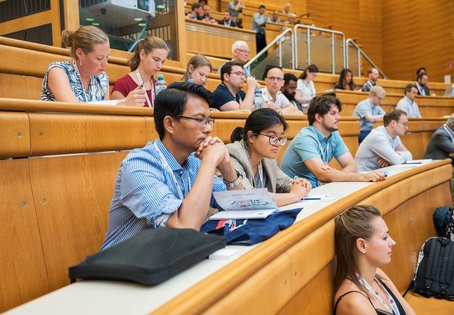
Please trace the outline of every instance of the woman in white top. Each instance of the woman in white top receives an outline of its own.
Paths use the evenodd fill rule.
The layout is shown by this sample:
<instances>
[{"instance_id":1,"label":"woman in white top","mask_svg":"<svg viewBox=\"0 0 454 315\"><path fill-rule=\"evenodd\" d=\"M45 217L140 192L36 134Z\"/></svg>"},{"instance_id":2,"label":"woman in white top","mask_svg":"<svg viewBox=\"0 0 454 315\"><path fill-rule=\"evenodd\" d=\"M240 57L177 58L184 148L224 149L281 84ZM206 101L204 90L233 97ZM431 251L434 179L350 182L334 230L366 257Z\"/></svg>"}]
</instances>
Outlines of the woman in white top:
<instances>
[{"instance_id":1,"label":"woman in white top","mask_svg":"<svg viewBox=\"0 0 454 315\"><path fill-rule=\"evenodd\" d=\"M304 71L300 76L297 82L297 88L295 98L297 101L301 103L305 114L307 111L309 104L312 99L316 94L315 87L313 81L316 77L319 70L317 66L311 63Z\"/></svg>"}]
</instances>

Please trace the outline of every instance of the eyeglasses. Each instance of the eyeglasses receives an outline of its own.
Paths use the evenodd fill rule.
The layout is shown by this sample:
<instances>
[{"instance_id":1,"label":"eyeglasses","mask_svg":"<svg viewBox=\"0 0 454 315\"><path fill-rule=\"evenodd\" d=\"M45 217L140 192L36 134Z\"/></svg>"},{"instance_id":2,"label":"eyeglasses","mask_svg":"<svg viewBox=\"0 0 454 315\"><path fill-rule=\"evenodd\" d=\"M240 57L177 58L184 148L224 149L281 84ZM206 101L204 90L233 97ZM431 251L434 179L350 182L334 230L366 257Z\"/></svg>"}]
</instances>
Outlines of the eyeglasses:
<instances>
[{"instance_id":1,"label":"eyeglasses","mask_svg":"<svg viewBox=\"0 0 454 315\"><path fill-rule=\"evenodd\" d=\"M235 49L237 50L241 52L241 53L248 54L251 52L249 50Z\"/></svg>"},{"instance_id":2,"label":"eyeglasses","mask_svg":"<svg viewBox=\"0 0 454 315\"><path fill-rule=\"evenodd\" d=\"M231 75L234 74L238 76L245 76L244 72L242 71L238 71L236 72L232 72L230 73Z\"/></svg>"},{"instance_id":3,"label":"eyeglasses","mask_svg":"<svg viewBox=\"0 0 454 315\"><path fill-rule=\"evenodd\" d=\"M380 101L381 101L385 98L377 95L376 95L374 96Z\"/></svg>"},{"instance_id":4,"label":"eyeglasses","mask_svg":"<svg viewBox=\"0 0 454 315\"><path fill-rule=\"evenodd\" d=\"M287 138L283 136L279 137L273 135L269 135L260 133L258 134L268 137L269 143L272 145L277 145L278 143L282 146L284 146L286 144L287 140Z\"/></svg>"},{"instance_id":5,"label":"eyeglasses","mask_svg":"<svg viewBox=\"0 0 454 315\"><path fill-rule=\"evenodd\" d=\"M215 119L211 117L206 118L190 117L191 116L178 115L177 118L189 119L197 122L203 126L201 127L205 127L208 125L213 126L215 122Z\"/></svg>"},{"instance_id":6,"label":"eyeglasses","mask_svg":"<svg viewBox=\"0 0 454 315\"><path fill-rule=\"evenodd\" d=\"M271 81L275 81L280 82L284 79L283 78L277 77L269 77L265 78Z\"/></svg>"}]
</instances>

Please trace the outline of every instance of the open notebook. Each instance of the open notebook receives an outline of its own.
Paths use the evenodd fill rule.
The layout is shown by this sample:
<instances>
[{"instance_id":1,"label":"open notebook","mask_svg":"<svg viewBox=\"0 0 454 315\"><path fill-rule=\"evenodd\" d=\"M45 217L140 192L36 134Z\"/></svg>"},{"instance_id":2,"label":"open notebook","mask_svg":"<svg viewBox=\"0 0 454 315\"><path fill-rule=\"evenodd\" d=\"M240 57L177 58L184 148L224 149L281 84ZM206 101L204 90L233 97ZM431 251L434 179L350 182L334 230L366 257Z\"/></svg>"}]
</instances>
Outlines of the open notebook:
<instances>
[{"instance_id":1,"label":"open notebook","mask_svg":"<svg viewBox=\"0 0 454 315\"><path fill-rule=\"evenodd\" d=\"M235 219L263 219L267 217L278 210L278 209L273 199L273 194L269 193L265 187L260 189L242 190L237 190L218 192L213 193L215 199L218 204L225 211L221 211L210 217L210 220Z\"/></svg>"}]
</instances>

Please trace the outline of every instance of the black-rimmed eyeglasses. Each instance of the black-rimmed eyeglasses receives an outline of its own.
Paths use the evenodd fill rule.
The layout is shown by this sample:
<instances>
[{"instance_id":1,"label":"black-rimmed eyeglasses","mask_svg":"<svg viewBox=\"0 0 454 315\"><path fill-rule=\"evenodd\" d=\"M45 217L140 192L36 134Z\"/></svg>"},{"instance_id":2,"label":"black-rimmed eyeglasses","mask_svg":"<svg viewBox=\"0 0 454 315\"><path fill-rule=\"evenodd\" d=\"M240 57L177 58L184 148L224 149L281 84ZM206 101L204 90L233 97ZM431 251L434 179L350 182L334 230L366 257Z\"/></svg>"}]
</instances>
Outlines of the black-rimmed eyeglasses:
<instances>
[{"instance_id":1,"label":"black-rimmed eyeglasses","mask_svg":"<svg viewBox=\"0 0 454 315\"><path fill-rule=\"evenodd\" d=\"M198 123L202 125L202 127L206 127L208 125L213 126L215 122L215 119L211 117L205 118L193 117L181 115L175 116L180 119L180 118L193 120L198 122Z\"/></svg>"},{"instance_id":2,"label":"black-rimmed eyeglasses","mask_svg":"<svg viewBox=\"0 0 454 315\"><path fill-rule=\"evenodd\" d=\"M278 143L282 146L284 146L286 144L287 140L287 138L283 136L279 137L278 137L274 135L270 135L259 133L261 135L268 137L270 145L277 145Z\"/></svg>"}]
</instances>

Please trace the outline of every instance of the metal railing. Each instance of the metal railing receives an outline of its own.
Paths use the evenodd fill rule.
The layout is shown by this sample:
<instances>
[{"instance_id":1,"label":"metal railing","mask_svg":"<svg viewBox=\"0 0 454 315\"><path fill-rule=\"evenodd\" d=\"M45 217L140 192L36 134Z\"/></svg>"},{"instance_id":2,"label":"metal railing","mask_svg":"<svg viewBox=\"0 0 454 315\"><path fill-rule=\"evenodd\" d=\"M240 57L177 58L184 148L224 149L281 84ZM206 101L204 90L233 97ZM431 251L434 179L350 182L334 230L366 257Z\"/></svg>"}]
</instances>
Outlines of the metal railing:
<instances>
[{"instance_id":1,"label":"metal railing","mask_svg":"<svg viewBox=\"0 0 454 315\"><path fill-rule=\"evenodd\" d=\"M298 32L299 29L306 29L307 54L307 65L311 64L311 38L313 32L321 32L331 34L331 70L332 74L336 74L335 41L335 35L341 36L342 40L342 45L341 47L343 56L342 60L342 64L345 65L345 59L346 59L344 47L345 47L345 35L341 32L335 31L328 29L320 28L312 26L298 24L294 26L293 40L294 53L293 55L294 61L293 59L294 68L299 69L298 37L299 39Z\"/></svg>"},{"instance_id":2,"label":"metal railing","mask_svg":"<svg viewBox=\"0 0 454 315\"><path fill-rule=\"evenodd\" d=\"M304 68L302 57L304 51L300 51L299 45L301 40L301 34L305 32L304 40L306 43L306 51L307 55L305 59L306 65L312 64L313 60L311 51L312 47L312 37L315 31L321 34L330 34L330 53L331 63L326 65L332 74L340 73L336 70L336 66L342 65L342 68L349 68L349 45L353 46L357 51L356 63L358 76L361 76L361 56L374 67L379 71L380 75L387 79L386 75L383 72L352 39L346 39L344 33L328 29L298 24L292 29L286 29L280 34L256 55L243 66L251 72L251 65L255 64L266 57L269 50L277 44L277 59L280 67L284 65L283 58L283 53L282 44L288 39L291 32L291 69L297 69ZM315 44L320 44L320 40L328 37L317 37L317 40L314 40ZM343 56L336 58L336 52ZM326 48L329 45L325 42L323 42ZM306 31L301 32L302 29ZM337 61L339 64L335 65Z\"/></svg>"},{"instance_id":3,"label":"metal railing","mask_svg":"<svg viewBox=\"0 0 454 315\"><path fill-rule=\"evenodd\" d=\"M349 53L349 46L352 45L357 51L357 62L358 76L361 76L361 56L370 63L371 66L377 69L381 76L385 79L387 79L387 77L384 73L367 55L352 39L347 39L345 43L345 49L347 57L346 60L347 61L345 67L349 68L349 57L348 59Z\"/></svg>"}]
</instances>

